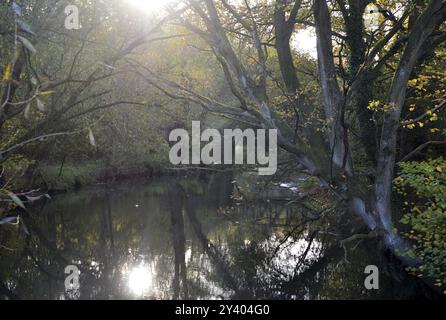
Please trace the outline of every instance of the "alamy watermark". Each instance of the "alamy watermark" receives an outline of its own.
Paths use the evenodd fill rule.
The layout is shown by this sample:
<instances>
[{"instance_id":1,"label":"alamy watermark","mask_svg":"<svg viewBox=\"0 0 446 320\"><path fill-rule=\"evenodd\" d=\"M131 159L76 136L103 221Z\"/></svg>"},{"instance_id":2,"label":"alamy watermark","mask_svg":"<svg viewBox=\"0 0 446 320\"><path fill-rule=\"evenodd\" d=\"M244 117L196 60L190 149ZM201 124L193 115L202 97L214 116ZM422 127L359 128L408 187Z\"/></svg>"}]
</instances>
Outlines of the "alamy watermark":
<instances>
[{"instance_id":1,"label":"alamy watermark","mask_svg":"<svg viewBox=\"0 0 446 320\"><path fill-rule=\"evenodd\" d=\"M65 9L64 11L66 15L65 23L65 28L68 30L78 30L81 28L80 23L79 8L75 5L68 5Z\"/></svg>"},{"instance_id":2,"label":"alamy watermark","mask_svg":"<svg viewBox=\"0 0 446 320\"><path fill-rule=\"evenodd\" d=\"M240 129L225 129L222 136L219 130L213 129L207 129L201 132L201 125L199 121L192 121L192 132L191 136L185 129L176 129L171 132L169 138L169 142L177 142L172 147L169 154L170 162L174 165L223 165L259 165L258 171L259 175L274 175L277 171L277 158L278 148L277 139L278 135L277 130L273 129L269 130L261 129L256 130L252 129L247 129L243 131Z\"/></svg>"},{"instance_id":3,"label":"alamy watermark","mask_svg":"<svg viewBox=\"0 0 446 320\"><path fill-rule=\"evenodd\" d=\"M365 278L364 285L367 290L379 290L379 269L377 266L373 265L368 265L365 269L364 273L369 275Z\"/></svg>"},{"instance_id":4,"label":"alamy watermark","mask_svg":"<svg viewBox=\"0 0 446 320\"><path fill-rule=\"evenodd\" d=\"M69 265L65 267L64 272L67 276L64 281L65 291L66 296L70 299L75 300L80 298L80 271L78 267L74 265Z\"/></svg>"}]
</instances>

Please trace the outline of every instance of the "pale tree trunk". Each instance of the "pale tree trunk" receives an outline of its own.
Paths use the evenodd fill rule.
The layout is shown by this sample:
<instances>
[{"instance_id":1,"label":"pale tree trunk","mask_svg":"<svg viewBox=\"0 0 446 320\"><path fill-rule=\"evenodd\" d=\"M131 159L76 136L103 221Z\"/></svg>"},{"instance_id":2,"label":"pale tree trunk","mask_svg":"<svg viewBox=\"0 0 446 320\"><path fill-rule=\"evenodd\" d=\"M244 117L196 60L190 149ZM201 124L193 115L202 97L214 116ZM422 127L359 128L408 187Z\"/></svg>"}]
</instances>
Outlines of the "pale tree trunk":
<instances>
[{"instance_id":1,"label":"pale tree trunk","mask_svg":"<svg viewBox=\"0 0 446 320\"><path fill-rule=\"evenodd\" d=\"M407 86L420 53L428 39L446 18L446 2L441 0L432 0L424 12L418 19L414 26L394 77L389 96L389 104L390 110L385 114L383 127L382 129L375 187L375 203L377 214L380 220L380 224L384 231L386 243L391 247L398 247L401 243L400 239L396 236L392 230L393 226L392 221L392 189L396 156L398 130L401 125L401 115L406 96Z\"/></svg>"},{"instance_id":2,"label":"pale tree trunk","mask_svg":"<svg viewBox=\"0 0 446 320\"><path fill-rule=\"evenodd\" d=\"M332 38L331 19L326 1L316 0L314 4L314 13L316 25L317 43L319 72L325 112L326 120L329 126L330 156L332 160L332 165L344 172L350 176L353 174L352 162L348 146L348 140L347 131L345 125L345 101L338 84L336 74L333 52Z\"/></svg>"}]
</instances>

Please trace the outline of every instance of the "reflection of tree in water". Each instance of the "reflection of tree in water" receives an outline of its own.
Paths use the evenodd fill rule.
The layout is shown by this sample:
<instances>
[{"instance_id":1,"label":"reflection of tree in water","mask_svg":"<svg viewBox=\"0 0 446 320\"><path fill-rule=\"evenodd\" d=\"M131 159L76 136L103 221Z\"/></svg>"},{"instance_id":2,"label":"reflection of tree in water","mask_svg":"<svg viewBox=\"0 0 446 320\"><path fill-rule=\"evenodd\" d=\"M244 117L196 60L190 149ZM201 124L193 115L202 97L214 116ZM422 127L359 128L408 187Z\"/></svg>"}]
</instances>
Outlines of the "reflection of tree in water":
<instances>
[{"instance_id":1,"label":"reflection of tree in water","mask_svg":"<svg viewBox=\"0 0 446 320\"><path fill-rule=\"evenodd\" d=\"M182 206L183 201L182 200L181 187L175 186L169 190L168 197L170 199L179 199L176 201L170 201L170 212L172 228L172 233L174 252L174 277L172 286L173 288L173 299L177 299L181 298L186 299L188 298L187 282L187 273L185 259L185 246L186 242L183 217ZM180 294L180 280L183 288L183 295Z\"/></svg>"},{"instance_id":2,"label":"reflection of tree in water","mask_svg":"<svg viewBox=\"0 0 446 320\"><path fill-rule=\"evenodd\" d=\"M347 221L339 221L334 228L325 228L334 221L320 221L323 217L311 212L303 212L301 208L291 209L279 203L270 203L235 209L242 219L248 215L249 220L242 224L232 219L234 226L225 235L224 240L219 239L210 241L203 233L195 212L194 199L189 196L186 204L187 214L195 233L206 252L214 270L208 277L216 284L232 293L228 298L239 299L326 299L374 298L387 298L381 293L371 292L364 289L364 267L371 264L379 265L383 271L382 286L388 297L405 298L413 298L415 292L422 292L421 297L430 293L420 283L408 280L407 276L391 258L379 253L369 254L377 247L376 243L357 243L353 250L348 250L348 256L338 243L351 231Z\"/></svg>"},{"instance_id":3,"label":"reflection of tree in water","mask_svg":"<svg viewBox=\"0 0 446 320\"><path fill-rule=\"evenodd\" d=\"M221 180L210 178L205 182L171 179L145 187L138 185L109 188L70 195L51 202L41 213L24 217L30 234L17 234L17 229L9 228L0 235L1 243L15 250L10 252L1 251L0 295L11 298L31 298L52 299L59 298L64 289L64 267L70 264L80 265L81 273L81 293L83 299L101 298L106 299L134 298L163 299L233 298L238 299L263 299L394 298L411 298L414 291L426 296L419 284L409 279L385 255L372 251L376 244L365 241L352 244L346 255L339 242L353 233L348 220L338 221L339 216L330 212L315 212L305 207L284 202L260 202L241 205L230 203L231 179ZM143 262L149 264L153 272L152 287L142 296L133 296L123 271ZM364 291L364 267L370 264L378 265L382 271L381 290L377 292Z\"/></svg>"}]
</instances>

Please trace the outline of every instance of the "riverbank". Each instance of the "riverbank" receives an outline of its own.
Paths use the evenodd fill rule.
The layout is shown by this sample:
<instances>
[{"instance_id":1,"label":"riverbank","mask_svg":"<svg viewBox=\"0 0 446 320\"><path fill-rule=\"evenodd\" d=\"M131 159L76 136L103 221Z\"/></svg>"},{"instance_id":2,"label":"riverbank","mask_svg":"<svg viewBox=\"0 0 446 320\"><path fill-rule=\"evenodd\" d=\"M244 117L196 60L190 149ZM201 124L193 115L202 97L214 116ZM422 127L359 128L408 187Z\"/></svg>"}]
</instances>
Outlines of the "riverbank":
<instances>
[{"instance_id":1,"label":"riverbank","mask_svg":"<svg viewBox=\"0 0 446 320\"><path fill-rule=\"evenodd\" d=\"M172 172L160 166L143 165L139 165L120 167L107 166L106 164L98 162L73 163L69 163L61 165L46 164L42 163L37 166L31 171L16 179L15 184L20 189L25 189L36 188L51 194L63 193L89 186L104 183L112 183L118 181L136 178L150 178L168 175L172 175Z\"/></svg>"}]
</instances>

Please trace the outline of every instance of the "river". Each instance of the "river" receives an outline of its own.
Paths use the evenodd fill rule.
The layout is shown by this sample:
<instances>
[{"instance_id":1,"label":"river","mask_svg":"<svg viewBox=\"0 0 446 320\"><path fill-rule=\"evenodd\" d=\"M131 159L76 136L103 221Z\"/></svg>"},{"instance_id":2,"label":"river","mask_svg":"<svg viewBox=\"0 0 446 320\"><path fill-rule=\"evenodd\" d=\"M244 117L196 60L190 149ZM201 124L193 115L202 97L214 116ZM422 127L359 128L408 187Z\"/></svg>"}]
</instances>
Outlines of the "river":
<instances>
[{"instance_id":1,"label":"river","mask_svg":"<svg viewBox=\"0 0 446 320\"><path fill-rule=\"evenodd\" d=\"M379 250L375 241L363 241L355 243L345 250L338 244L340 240L349 236L348 221L340 221L335 212L318 220L301 208L286 201L257 201L239 204L230 198L233 189L231 176L210 176L202 179L167 177L148 182L143 180L96 186L57 196L32 208L21 226L0 226L0 278L3 294L10 298L31 299L421 299L436 297L415 278L410 276L388 255ZM363 272L369 264L379 268L379 290L367 290L363 282L368 275ZM79 289L73 281L66 287L66 268L71 265L80 270ZM328 227L335 221L341 226Z\"/></svg>"}]
</instances>

